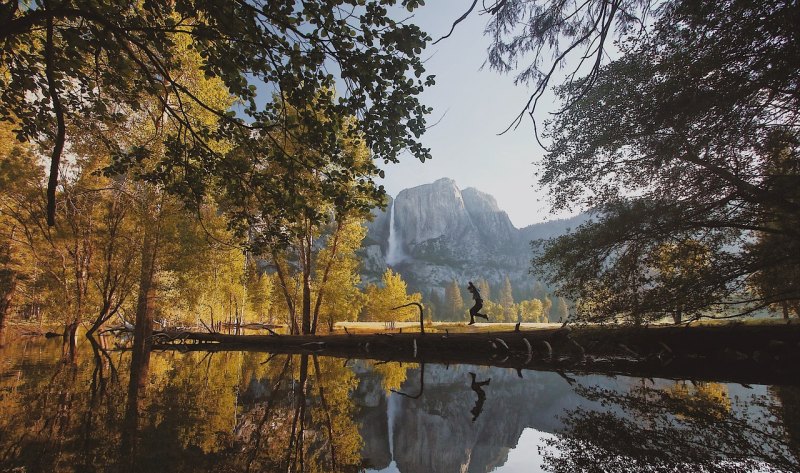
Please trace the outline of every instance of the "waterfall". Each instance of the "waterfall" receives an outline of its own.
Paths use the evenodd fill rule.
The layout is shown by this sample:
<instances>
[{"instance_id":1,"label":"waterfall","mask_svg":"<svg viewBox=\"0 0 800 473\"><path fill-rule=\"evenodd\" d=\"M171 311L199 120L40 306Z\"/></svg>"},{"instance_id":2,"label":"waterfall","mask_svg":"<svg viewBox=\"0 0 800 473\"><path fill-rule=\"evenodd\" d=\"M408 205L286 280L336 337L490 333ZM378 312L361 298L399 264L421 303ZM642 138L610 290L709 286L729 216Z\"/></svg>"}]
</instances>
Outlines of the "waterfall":
<instances>
[{"instance_id":1,"label":"waterfall","mask_svg":"<svg viewBox=\"0 0 800 473\"><path fill-rule=\"evenodd\" d=\"M388 247L386 255L386 263L392 266L404 260L405 256L403 252L400 240L395 227L395 206L396 198L392 203L390 211L390 225L388 241Z\"/></svg>"}]
</instances>

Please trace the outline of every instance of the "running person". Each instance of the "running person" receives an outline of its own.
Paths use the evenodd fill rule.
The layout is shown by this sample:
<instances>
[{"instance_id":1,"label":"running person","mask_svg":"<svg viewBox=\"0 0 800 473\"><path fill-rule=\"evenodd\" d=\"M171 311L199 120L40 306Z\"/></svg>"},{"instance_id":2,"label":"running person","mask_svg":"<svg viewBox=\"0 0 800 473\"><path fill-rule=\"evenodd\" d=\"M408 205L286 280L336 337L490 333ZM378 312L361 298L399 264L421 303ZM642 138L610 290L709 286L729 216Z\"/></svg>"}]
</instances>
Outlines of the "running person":
<instances>
[{"instance_id":1,"label":"running person","mask_svg":"<svg viewBox=\"0 0 800 473\"><path fill-rule=\"evenodd\" d=\"M468 290L471 294L476 304L469 310L470 316L470 321L468 325L473 325L475 322L474 318L477 316L488 320L488 316L484 314L479 313L479 311L483 306L483 301L478 290L470 280L468 286Z\"/></svg>"}]
</instances>

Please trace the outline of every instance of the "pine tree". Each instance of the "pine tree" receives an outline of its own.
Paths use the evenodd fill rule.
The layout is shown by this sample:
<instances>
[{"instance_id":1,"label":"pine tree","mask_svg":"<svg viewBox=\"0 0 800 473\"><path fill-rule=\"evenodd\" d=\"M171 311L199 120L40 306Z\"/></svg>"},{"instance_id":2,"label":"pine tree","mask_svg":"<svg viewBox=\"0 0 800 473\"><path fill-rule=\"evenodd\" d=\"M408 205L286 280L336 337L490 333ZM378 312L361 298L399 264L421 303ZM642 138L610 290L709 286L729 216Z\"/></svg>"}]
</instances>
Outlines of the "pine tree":
<instances>
[{"instance_id":1,"label":"pine tree","mask_svg":"<svg viewBox=\"0 0 800 473\"><path fill-rule=\"evenodd\" d=\"M502 286L500 292L498 299L498 303L502 305L505 308L509 308L514 305L513 291L510 280L508 276L506 276Z\"/></svg>"},{"instance_id":2,"label":"pine tree","mask_svg":"<svg viewBox=\"0 0 800 473\"><path fill-rule=\"evenodd\" d=\"M487 301L492 299L491 294L490 286L487 280L483 279L479 279L476 284L475 284L480 293L482 298Z\"/></svg>"},{"instance_id":3,"label":"pine tree","mask_svg":"<svg viewBox=\"0 0 800 473\"><path fill-rule=\"evenodd\" d=\"M432 320L440 321L443 320L442 301L437 290L432 289L429 294L427 300L425 304L428 314L431 316Z\"/></svg>"},{"instance_id":4,"label":"pine tree","mask_svg":"<svg viewBox=\"0 0 800 473\"><path fill-rule=\"evenodd\" d=\"M445 287L444 305L446 310L446 314L450 320L464 320L466 316L464 309L465 304L461 293L461 289L457 281L455 279Z\"/></svg>"}]
</instances>

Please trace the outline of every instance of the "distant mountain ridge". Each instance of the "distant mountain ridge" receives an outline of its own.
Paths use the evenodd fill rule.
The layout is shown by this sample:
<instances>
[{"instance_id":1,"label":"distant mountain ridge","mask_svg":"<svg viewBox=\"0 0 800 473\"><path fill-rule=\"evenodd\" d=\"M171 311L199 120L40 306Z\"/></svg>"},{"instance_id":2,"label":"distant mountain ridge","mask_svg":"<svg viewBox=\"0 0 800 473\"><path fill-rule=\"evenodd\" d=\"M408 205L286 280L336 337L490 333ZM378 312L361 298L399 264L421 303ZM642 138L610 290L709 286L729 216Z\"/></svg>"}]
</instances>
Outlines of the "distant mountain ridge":
<instances>
[{"instance_id":1,"label":"distant mountain ridge","mask_svg":"<svg viewBox=\"0 0 800 473\"><path fill-rule=\"evenodd\" d=\"M368 230L362 249L364 268L362 276L365 281L377 281L387 266L386 257L389 250L390 234L394 231L396 248L405 258L390 266L402 275L412 290L426 292L440 288L455 279L465 284L469 280L485 279L498 286L508 275L516 291L531 287L533 278L528 273L531 255L530 241L560 235L588 220L587 213L572 218L531 225L521 229L514 227L505 211L499 208L494 197L474 188L459 189L454 179L443 178L431 183L403 190L389 203L386 211L373 210L374 219L366 225ZM394 229L391 228L391 212L394 206Z\"/></svg>"}]
</instances>

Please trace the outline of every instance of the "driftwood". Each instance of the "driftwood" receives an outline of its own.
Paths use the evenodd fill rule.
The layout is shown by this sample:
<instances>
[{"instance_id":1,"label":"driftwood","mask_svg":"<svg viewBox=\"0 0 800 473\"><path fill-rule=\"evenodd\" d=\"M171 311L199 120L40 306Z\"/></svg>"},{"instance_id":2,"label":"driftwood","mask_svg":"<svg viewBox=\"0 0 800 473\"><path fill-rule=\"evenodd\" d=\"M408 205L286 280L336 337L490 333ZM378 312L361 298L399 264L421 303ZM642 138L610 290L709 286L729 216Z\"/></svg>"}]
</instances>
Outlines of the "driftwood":
<instances>
[{"instance_id":1,"label":"driftwood","mask_svg":"<svg viewBox=\"0 0 800 473\"><path fill-rule=\"evenodd\" d=\"M401 308L408 307L413 305L418 307L419 311L419 317L420 331L423 335L425 333L424 326L424 320L423 307L420 303L414 302L406 304L392 308L391 310L396 310Z\"/></svg>"}]
</instances>

